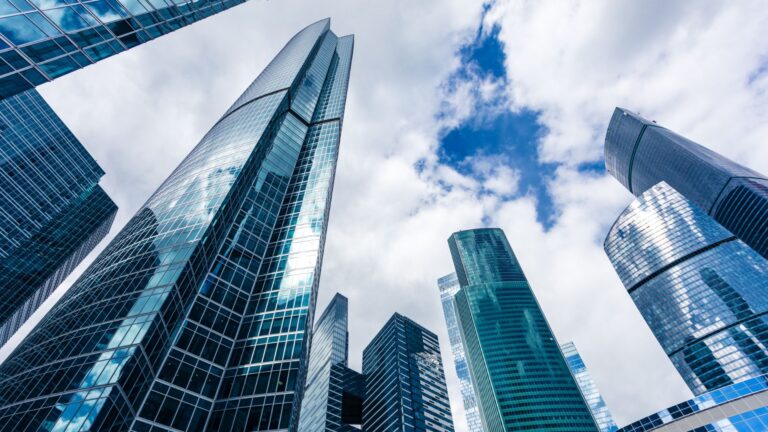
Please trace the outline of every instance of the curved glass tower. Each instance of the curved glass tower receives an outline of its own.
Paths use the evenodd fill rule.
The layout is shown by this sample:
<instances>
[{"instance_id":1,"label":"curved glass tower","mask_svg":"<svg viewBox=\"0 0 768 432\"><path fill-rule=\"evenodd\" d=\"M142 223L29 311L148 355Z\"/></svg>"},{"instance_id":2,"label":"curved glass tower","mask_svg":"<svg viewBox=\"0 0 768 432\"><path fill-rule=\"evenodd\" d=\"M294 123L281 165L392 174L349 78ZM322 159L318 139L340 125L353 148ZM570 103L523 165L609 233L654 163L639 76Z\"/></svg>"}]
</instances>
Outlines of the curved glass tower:
<instances>
[{"instance_id":1,"label":"curved glass tower","mask_svg":"<svg viewBox=\"0 0 768 432\"><path fill-rule=\"evenodd\" d=\"M657 183L664 181L693 203L701 208L723 226L763 256L768 258L768 187L768 179L763 175L730 160L653 122L622 108L616 108L607 131L605 143L605 161L607 170L637 197Z\"/></svg>"},{"instance_id":2,"label":"curved glass tower","mask_svg":"<svg viewBox=\"0 0 768 432\"><path fill-rule=\"evenodd\" d=\"M455 232L448 241L460 287L455 296L455 305L463 342L484 429L495 432L514 430L541 430L570 432L598 430L590 411L568 367L546 319L502 230L493 228Z\"/></svg>"},{"instance_id":3,"label":"curved glass tower","mask_svg":"<svg viewBox=\"0 0 768 432\"><path fill-rule=\"evenodd\" d=\"M454 298L460 287L456 273L452 273L438 279L438 285L450 343L457 375L458 376L463 405L469 432L483 432L478 407L467 363L465 350L461 338L461 333L456 314Z\"/></svg>"},{"instance_id":4,"label":"curved glass tower","mask_svg":"<svg viewBox=\"0 0 768 432\"><path fill-rule=\"evenodd\" d=\"M295 427L306 365L306 347L311 330L352 52L352 36L339 38L329 30L329 19L312 24L294 36L237 101L210 130L65 295L0 368L0 431L198 431L287 430Z\"/></svg>"},{"instance_id":5,"label":"curved glass tower","mask_svg":"<svg viewBox=\"0 0 768 432\"><path fill-rule=\"evenodd\" d=\"M604 246L606 252L628 292L663 348L692 391L697 394L768 373L768 286L768 261L711 218L702 210L665 183L660 183L639 196L619 217L607 235Z\"/></svg>"}]
</instances>

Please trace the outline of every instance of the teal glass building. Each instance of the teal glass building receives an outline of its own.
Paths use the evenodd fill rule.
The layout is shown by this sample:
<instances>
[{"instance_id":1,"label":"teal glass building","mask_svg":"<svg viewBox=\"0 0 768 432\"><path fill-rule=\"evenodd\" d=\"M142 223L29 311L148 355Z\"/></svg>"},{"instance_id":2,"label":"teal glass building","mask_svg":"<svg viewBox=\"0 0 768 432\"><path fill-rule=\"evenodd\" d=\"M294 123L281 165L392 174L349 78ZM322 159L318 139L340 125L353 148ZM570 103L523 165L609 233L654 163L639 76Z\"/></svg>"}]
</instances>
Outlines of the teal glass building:
<instances>
[{"instance_id":1,"label":"teal glass building","mask_svg":"<svg viewBox=\"0 0 768 432\"><path fill-rule=\"evenodd\" d=\"M363 373L365 377L365 394L362 429L366 432L453 432L454 430L438 339L435 334L405 316L395 313L387 322L363 351Z\"/></svg>"},{"instance_id":2,"label":"teal glass building","mask_svg":"<svg viewBox=\"0 0 768 432\"><path fill-rule=\"evenodd\" d=\"M768 203L768 179L763 175L730 160L725 157L623 108L616 108L610 121L605 140L605 162L607 170L636 197L663 181L704 211L737 237L764 257L768 258Z\"/></svg>"},{"instance_id":3,"label":"teal glass building","mask_svg":"<svg viewBox=\"0 0 768 432\"><path fill-rule=\"evenodd\" d=\"M193 0L187 1L147 0L4 0L0 4L0 98L13 95L163 35L244 2L246 0Z\"/></svg>"},{"instance_id":4,"label":"teal glass building","mask_svg":"<svg viewBox=\"0 0 768 432\"><path fill-rule=\"evenodd\" d=\"M573 342L568 342L561 345L561 349L569 368L575 379L584 397L601 432L615 432L618 428L610 412L604 399L598 389L578 350Z\"/></svg>"},{"instance_id":5,"label":"teal glass building","mask_svg":"<svg viewBox=\"0 0 768 432\"><path fill-rule=\"evenodd\" d=\"M321 20L296 34L226 113L217 122L10 357L0 367L0 431L284 431L296 428L307 363L308 340L311 330L353 48L353 37L337 37L330 29L330 20Z\"/></svg>"},{"instance_id":6,"label":"teal glass building","mask_svg":"<svg viewBox=\"0 0 768 432\"><path fill-rule=\"evenodd\" d=\"M598 430L590 411L568 367L546 319L502 230L493 228L455 232L448 241L460 288L455 295L455 307L481 417L485 430L491 432L522 430L540 430L570 432Z\"/></svg>"},{"instance_id":7,"label":"teal glass building","mask_svg":"<svg viewBox=\"0 0 768 432\"><path fill-rule=\"evenodd\" d=\"M353 425L361 426L365 384L364 376L348 368L348 299L340 294L336 294L315 325L311 346L307 380L300 413L298 432L345 432L358 430Z\"/></svg>"},{"instance_id":8,"label":"teal glass building","mask_svg":"<svg viewBox=\"0 0 768 432\"><path fill-rule=\"evenodd\" d=\"M438 285L450 343L461 394L463 406L469 432L483 432L482 424L467 362L465 350L461 338L461 332L456 314L454 298L460 287L456 273L452 273L438 279Z\"/></svg>"},{"instance_id":9,"label":"teal glass building","mask_svg":"<svg viewBox=\"0 0 768 432\"><path fill-rule=\"evenodd\" d=\"M624 210L609 231L604 244L605 251L633 301L662 347L694 394L700 394L768 373L768 284L768 261L708 215L705 211L663 182L648 189Z\"/></svg>"},{"instance_id":10,"label":"teal glass building","mask_svg":"<svg viewBox=\"0 0 768 432\"><path fill-rule=\"evenodd\" d=\"M98 184L103 172L96 162L38 93L34 89L0 101L0 346L6 342L109 231L118 207Z\"/></svg>"}]
</instances>

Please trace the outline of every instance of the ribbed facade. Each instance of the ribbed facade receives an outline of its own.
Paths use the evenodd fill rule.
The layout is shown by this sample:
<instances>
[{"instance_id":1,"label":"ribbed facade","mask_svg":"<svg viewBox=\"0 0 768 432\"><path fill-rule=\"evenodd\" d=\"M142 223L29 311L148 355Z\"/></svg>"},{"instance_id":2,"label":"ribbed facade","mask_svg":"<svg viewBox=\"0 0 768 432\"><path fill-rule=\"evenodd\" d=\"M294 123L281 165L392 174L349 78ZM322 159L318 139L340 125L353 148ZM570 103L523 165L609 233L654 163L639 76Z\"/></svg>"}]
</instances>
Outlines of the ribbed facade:
<instances>
[{"instance_id":1,"label":"ribbed facade","mask_svg":"<svg viewBox=\"0 0 768 432\"><path fill-rule=\"evenodd\" d=\"M605 161L607 170L637 197L658 183L665 182L707 213L728 230L763 256L768 258L768 187L768 181L765 176L730 160L653 122L622 108L615 109L607 131L605 143Z\"/></svg>"},{"instance_id":2,"label":"ribbed facade","mask_svg":"<svg viewBox=\"0 0 768 432\"><path fill-rule=\"evenodd\" d=\"M363 410L363 422L362 427L365 432L409 432L413 431L434 432L450 432L454 431L438 340L436 335L408 318L395 313L363 351L363 371L366 381L366 394Z\"/></svg>"},{"instance_id":3,"label":"ribbed facade","mask_svg":"<svg viewBox=\"0 0 768 432\"><path fill-rule=\"evenodd\" d=\"M454 233L449 239L449 246L461 288L455 295L455 305L463 342L484 429L488 432L501 432L515 430L543 430L569 432L598 430L596 425L539 305L502 230L498 229L476 229Z\"/></svg>"},{"instance_id":4,"label":"ribbed facade","mask_svg":"<svg viewBox=\"0 0 768 432\"><path fill-rule=\"evenodd\" d=\"M330 20L322 20L298 32L230 110L211 129L35 329L0 368L0 430L92 431L195 431L288 430L296 428L323 249L352 50L352 37L337 38L329 29Z\"/></svg>"},{"instance_id":5,"label":"ribbed facade","mask_svg":"<svg viewBox=\"0 0 768 432\"><path fill-rule=\"evenodd\" d=\"M604 248L625 287L659 342L693 392L698 394L768 373L768 296L768 261L711 218L706 212L665 183L659 183L640 195L619 217L607 235Z\"/></svg>"},{"instance_id":6,"label":"ribbed facade","mask_svg":"<svg viewBox=\"0 0 768 432\"><path fill-rule=\"evenodd\" d=\"M760 432L768 430L768 376L760 376L700 395L690 400L675 405L636 421L620 429L619 432L685 432L689 431L700 432Z\"/></svg>"},{"instance_id":7,"label":"ribbed facade","mask_svg":"<svg viewBox=\"0 0 768 432\"><path fill-rule=\"evenodd\" d=\"M575 379L584 397L601 432L616 432L617 426L607 406L582 358L573 342L568 342L560 346L569 368Z\"/></svg>"},{"instance_id":8,"label":"ribbed facade","mask_svg":"<svg viewBox=\"0 0 768 432\"><path fill-rule=\"evenodd\" d=\"M469 370L466 359L465 350L461 338L461 332L456 315L454 297L460 287L456 274L452 273L437 280L450 343L461 394L463 406L469 432L483 432L482 424Z\"/></svg>"},{"instance_id":9,"label":"ribbed facade","mask_svg":"<svg viewBox=\"0 0 768 432\"><path fill-rule=\"evenodd\" d=\"M155 0L68 0L34 1L16 0L3 2L0 6L0 98L13 95L136 46L244 2L244 0L211 0L179 1Z\"/></svg>"},{"instance_id":10,"label":"ribbed facade","mask_svg":"<svg viewBox=\"0 0 768 432\"><path fill-rule=\"evenodd\" d=\"M98 185L103 172L90 155L43 99L34 89L0 101L0 345L6 342L29 317L50 295L109 231L117 210L116 205Z\"/></svg>"}]
</instances>

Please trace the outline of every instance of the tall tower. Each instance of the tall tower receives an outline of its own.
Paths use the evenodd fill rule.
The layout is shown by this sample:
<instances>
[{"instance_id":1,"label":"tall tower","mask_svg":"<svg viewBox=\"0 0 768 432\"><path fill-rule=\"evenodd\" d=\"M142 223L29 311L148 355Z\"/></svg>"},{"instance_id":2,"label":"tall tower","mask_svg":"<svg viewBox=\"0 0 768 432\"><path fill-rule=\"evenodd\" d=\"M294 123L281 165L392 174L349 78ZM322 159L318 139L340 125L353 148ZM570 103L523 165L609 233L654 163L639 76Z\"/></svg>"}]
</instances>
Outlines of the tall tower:
<instances>
[{"instance_id":1,"label":"tall tower","mask_svg":"<svg viewBox=\"0 0 768 432\"><path fill-rule=\"evenodd\" d=\"M4 344L109 231L118 208L98 184L103 172L87 151L34 89L0 101L0 345Z\"/></svg>"},{"instance_id":2,"label":"tall tower","mask_svg":"<svg viewBox=\"0 0 768 432\"><path fill-rule=\"evenodd\" d=\"M699 394L768 373L768 297L768 261L714 220L702 209L663 182L650 188L625 209L610 229L603 247L625 287L664 350L693 392Z\"/></svg>"},{"instance_id":3,"label":"tall tower","mask_svg":"<svg viewBox=\"0 0 768 432\"><path fill-rule=\"evenodd\" d=\"M243 0L180 1L176 2L157 0L100 0L93 2L64 2L14 1L5 3L0 14L0 99L16 94L163 35L244 2Z\"/></svg>"},{"instance_id":4,"label":"tall tower","mask_svg":"<svg viewBox=\"0 0 768 432\"><path fill-rule=\"evenodd\" d=\"M165 430L200 431L295 430L305 376L307 347L313 317L353 47L353 37L336 37L326 18L297 33L151 197L52 310L0 368L0 430L160 431Z\"/></svg>"},{"instance_id":5,"label":"tall tower","mask_svg":"<svg viewBox=\"0 0 768 432\"><path fill-rule=\"evenodd\" d=\"M763 175L736 163L651 121L622 108L616 108L609 125L605 141L605 161L607 170L623 185L637 197L658 183L663 181L700 208L737 237L764 257L768 258L768 204L768 179Z\"/></svg>"},{"instance_id":6,"label":"tall tower","mask_svg":"<svg viewBox=\"0 0 768 432\"><path fill-rule=\"evenodd\" d=\"M547 321L502 230L494 228L455 232L448 241L460 287L455 295L456 311L481 417L485 430L495 432L511 430L541 430L571 432L582 431L597 432L597 427L576 383L570 372Z\"/></svg>"},{"instance_id":7,"label":"tall tower","mask_svg":"<svg viewBox=\"0 0 768 432\"><path fill-rule=\"evenodd\" d=\"M406 432L413 431L436 432L454 432L444 373L437 336L405 316L395 313L363 351L363 372L366 382L366 391L363 412L363 430L367 432Z\"/></svg>"},{"instance_id":8,"label":"tall tower","mask_svg":"<svg viewBox=\"0 0 768 432\"><path fill-rule=\"evenodd\" d=\"M357 430L348 425L362 423L362 407L364 395L364 376L348 368L348 299L340 294L336 294L317 322L313 333L306 388L302 403L298 432L342 432Z\"/></svg>"},{"instance_id":9,"label":"tall tower","mask_svg":"<svg viewBox=\"0 0 768 432\"><path fill-rule=\"evenodd\" d=\"M454 298L460 287L456 273L452 273L438 279L438 288L440 292L442 306L446 322L450 345L459 382L463 406L469 432L483 432L482 424L469 370L467 363L465 349L461 339L461 332L456 314Z\"/></svg>"},{"instance_id":10,"label":"tall tower","mask_svg":"<svg viewBox=\"0 0 768 432\"><path fill-rule=\"evenodd\" d=\"M565 358L569 368L575 379L584 397L601 432L615 432L618 428L607 406L582 358L573 342L568 342L561 345L561 350Z\"/></svg>"}]
</instances>

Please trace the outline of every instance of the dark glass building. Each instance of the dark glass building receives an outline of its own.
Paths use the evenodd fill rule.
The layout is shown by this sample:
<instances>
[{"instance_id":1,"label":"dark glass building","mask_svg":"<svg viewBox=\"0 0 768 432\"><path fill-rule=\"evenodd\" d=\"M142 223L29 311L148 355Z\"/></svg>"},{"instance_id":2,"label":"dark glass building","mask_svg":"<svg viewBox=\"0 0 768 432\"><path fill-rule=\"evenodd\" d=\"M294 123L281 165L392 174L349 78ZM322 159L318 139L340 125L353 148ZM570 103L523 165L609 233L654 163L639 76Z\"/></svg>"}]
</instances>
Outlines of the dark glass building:
<instances>
[{"instance_id":1,"label":"dark glass building","mask_svg":"<svg viewBox=\"0 0 768 432\"><path fill-rule=\"evenodd\" d=\"M492 228L455 232L448 241L460 287L455 296L455 306L467 359L484 428L489 431L540 430L571 432L598 430L590 411L568 367L544 315L502 230Z\"/></svg>"},{"instance_id":2,"label":"dark glass building","mask_svg":"<svg viewBox=\"0 0 768 432\"><path fill-rule=\"evenodd\" d=\"M298 432L343 432L359 430L352 427L362 423L362 410L365 391L365 383L364 376L357 372L348 368L348 304L347 298L337 293L316 324L312 338L307 382L301 408Z\"/></svg>"},{"instance_id":3,"label":"dark glass building","mask_svg":"<svg viewBox=\"0 0 768 432\"><path fill-rule=\"evenodd\" d=\"M0 368L0 431L198 431L287 430L295 428L305 375L308 340L311 329L353 47L352 36L339 38L329 30L330 20L322 20L297 33L165 181L79 279Z\"/></svg>"},{"instance_id":4,"label":"dark glass building","mask_svg":"<svg viewBox=\"0 0 768 432\"><path fill-rule=\"evenodd\" d=\"M768 261L667 184L662 182L643 193L621 214L607 235L604 246L606 252L628 292L659 342L692 391L697 394L768 373L768 266Z\"/></svg>"},{"instance_id":5,"label":"dark glass building","mask_svg":"<svg viewBox=\"0 0 768 432\"><path fill-rule=\"evenodd\" d=\"M608 128L605 143L605 161L607 170L637 197L656 184L663 181L702 209L728 230L764 257L768 258L768 181L765 176L738 164L653 122L622 108L616 108Z\"/></svg>"},{"instance_id":6,"label":"dark glass building","mask_svg":"<svg viewBox=\"0 0 768 432\"><path fill-rule=\"evenodd\" d=\"M0 345L4 344L109 231L117 210L116 205L98 185L103 171L38 93L34 89L0 101Z\"/></svg>"},{"instance_id":7,"label":"dark glass building","mask_svg":"<svg viewBox=\"0 0 768 432\"><path fill-rule=\"evenodd\" d=\"M245 0L201 0L181 1L155 0L4 0L0 6L0 98L10 96L101 60L244 2Z\"/></svg>"},{"instance_id":8,"label":"dark glass building","mask_svg":"<svg viewBox=\"0 0 768 432\"><path fill-rule=\"evenodd\" d=\"M561 349L569 368L575 379L584 397L601 432L616 432L617 426L605 401L598 389L578 350L573 342L568 342L561 345Z\"/></svg>"},{"instance_id":9,"label":"dark glass building","mask_svg":"<svg viewBox=\"0 0 768 432\"><path fill-rule=\"evenodd\" d=\"M395 313L363 351L363 372L366 382L363 416L363 430L367 432L409 432L413 431L434 432L450 432L454 431L443 368L437 336L408 318Z\"/></svg>"},{"instance_id":10,"label":"dark glass building","mask_svg":"<svg viewBox=\"0 0 768 432\"><path fill-rule=\"evenodd\" d=\"M461 332L456 314L454 298L460 287L456 273L452 273L438 279L438 288L440 293L442 306L444 314L456 371L459 383L463 406L469 432L483 432L482 424L467 362L465 350L461 338Z\"/></svg>"}]
</instances>

